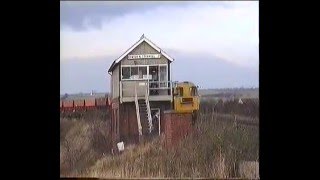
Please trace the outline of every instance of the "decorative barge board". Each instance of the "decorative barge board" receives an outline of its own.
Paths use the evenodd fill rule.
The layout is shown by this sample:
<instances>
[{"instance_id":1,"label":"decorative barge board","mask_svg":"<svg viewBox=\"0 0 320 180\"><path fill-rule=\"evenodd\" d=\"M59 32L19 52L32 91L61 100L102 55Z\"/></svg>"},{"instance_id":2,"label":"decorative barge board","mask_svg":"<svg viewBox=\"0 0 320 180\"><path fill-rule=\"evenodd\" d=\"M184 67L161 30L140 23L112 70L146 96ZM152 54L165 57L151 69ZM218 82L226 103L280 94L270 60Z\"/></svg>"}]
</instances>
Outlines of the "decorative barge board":
<instances>
[{"instance_id":1,"label":"decorative barge board","mask_svg":"<svg viewBox=\"0 0 320 180\"><path fill-rule=\"evenodd\" d=\"M172 102L173 98L172 93L172 86L170 66L174 59L167 54L161 49L143 35L134 45L112 63L108 71L111 76L110 87L111 87L112 109L111 128L112 140L115 148L115 144L122 141L126 144L137 143L144 137L151 137L155 135L159 135L164 132L164 126L163 122L164 112L166 110L172 109Z\"/></svg>"}]
</instances>

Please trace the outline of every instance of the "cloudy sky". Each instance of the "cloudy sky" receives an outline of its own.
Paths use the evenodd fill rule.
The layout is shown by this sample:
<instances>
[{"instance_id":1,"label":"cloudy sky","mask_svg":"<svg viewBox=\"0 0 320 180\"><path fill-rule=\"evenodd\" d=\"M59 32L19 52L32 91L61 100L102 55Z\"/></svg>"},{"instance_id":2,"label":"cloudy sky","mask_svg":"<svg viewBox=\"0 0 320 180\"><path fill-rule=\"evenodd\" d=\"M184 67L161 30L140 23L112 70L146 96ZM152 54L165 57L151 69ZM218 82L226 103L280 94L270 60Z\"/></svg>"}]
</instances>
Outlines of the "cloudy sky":
<instances>
[{"instance_id":1,"label":"cloudy sky","mask_svg":"<svg viewBox=\"0 0 320 180\"><path fill-rule=\"evenodd\" d=\"M188 80L197 84L202 88L251 87L259 87L259 81L259 6L257 1L216 2L212 1L196 2L187 1L183 2L166 1L150 2L144 1L134 2L124 1L114 2L110 1L100 2L80 1L76 2L62 1L60 5L60 93L68 93L89 92L93 90L100 92L109 91L110 81L110 76L107 71L113 61L140 39L142 33L176 60L172 63L172 76L173 80L181 81Z\"/></svg>"}]
</instances>

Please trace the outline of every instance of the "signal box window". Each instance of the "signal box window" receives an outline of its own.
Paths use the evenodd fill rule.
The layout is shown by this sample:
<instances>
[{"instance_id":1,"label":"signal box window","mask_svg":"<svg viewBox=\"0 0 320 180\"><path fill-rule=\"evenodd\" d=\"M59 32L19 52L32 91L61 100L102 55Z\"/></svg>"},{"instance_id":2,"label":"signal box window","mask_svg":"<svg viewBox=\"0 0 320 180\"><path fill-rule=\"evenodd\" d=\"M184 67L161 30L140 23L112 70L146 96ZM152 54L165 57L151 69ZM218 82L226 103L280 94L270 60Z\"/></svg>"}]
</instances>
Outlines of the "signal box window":
<instances>
[{"instance_id":1,"label":"signal box window","mask_svg":"<svg viewBox=\"0 0 320 180\"><path fill-rule=\"evenodd\" d=\"M131 79L138 79L138 67L131 67Z\"/></svg>"},{"instance_id":2,"label":"signal box window","mask_svg":"<svg viewBox=\"0 0 320 180\"><path fill-rule=\"evenodd\" d=\"M144 75L146 78L147 72L147 67L139 67L139 79L144 79Z\"/></svg>"},{"instance_id":3,"label":"signal box window","mask_svg":"<svg viewBox=\"0 0 320 180\"><path fill-rule=\"evenodd\" d=\"M122 79L130 79L130 67L122 67Z\"/></svg>"},{"instance_id":4,"label":"signal box window","mask_svg":"<svg viewBox=\"0 0 320 180\"><path fill-rule=\"evenodd\" d=\"M145 79L149 78L147 76L147 67L129 66L131 67L122 67L122 79L127 80L129 79L134 80Z\"/></svg>"}]
</instances>

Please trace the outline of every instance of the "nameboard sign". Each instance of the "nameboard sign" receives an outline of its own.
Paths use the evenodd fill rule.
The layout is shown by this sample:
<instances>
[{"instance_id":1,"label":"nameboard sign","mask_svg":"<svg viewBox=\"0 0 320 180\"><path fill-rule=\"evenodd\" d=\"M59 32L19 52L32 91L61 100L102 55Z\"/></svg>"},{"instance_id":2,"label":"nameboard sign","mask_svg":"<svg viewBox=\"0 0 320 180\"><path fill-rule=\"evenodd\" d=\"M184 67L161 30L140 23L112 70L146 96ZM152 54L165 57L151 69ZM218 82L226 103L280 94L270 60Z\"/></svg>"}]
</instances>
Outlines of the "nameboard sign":
<instances>
[{"instance_id":1,"label":"nameboard sign","mask_svg":"<svg viewBox=\"0 0 320 180\"><path fill-rule=\"evenodd\" d=\"M140 55L128 55L128 59L147 59L156 58L160 58L160 54L142 54Z\"/></svg>"}]
</instances>

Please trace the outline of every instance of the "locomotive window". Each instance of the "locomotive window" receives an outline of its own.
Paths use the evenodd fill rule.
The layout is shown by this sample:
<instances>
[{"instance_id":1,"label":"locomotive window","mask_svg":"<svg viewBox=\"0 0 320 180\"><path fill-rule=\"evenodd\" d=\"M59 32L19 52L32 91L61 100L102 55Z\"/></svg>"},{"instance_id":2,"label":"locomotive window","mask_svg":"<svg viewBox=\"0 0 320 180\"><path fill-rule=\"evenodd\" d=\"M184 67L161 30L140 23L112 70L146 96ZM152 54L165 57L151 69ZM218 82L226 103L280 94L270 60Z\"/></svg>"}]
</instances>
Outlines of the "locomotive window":
<instances>
[{"instance_id":1,"label":"locomotive window","mask_svg":"<svg viewBox=\"0 0 320 180\"><path fill-rule=\"evenodd\" d=\"M179 96L183 96L183 89L184 88L180 87L178 89L178 94Z\"/></svg>"},{"instance_id":2,"label":"locomotive window","mask_svg":"<svg viewBox=\"0 0 320 180\"><path fill-rule=\"evenodd\" d=\"M190 88L191 90L191 96L197 96L197 91L196 87L192 87Z\"/></svg>"}]
</instances>

